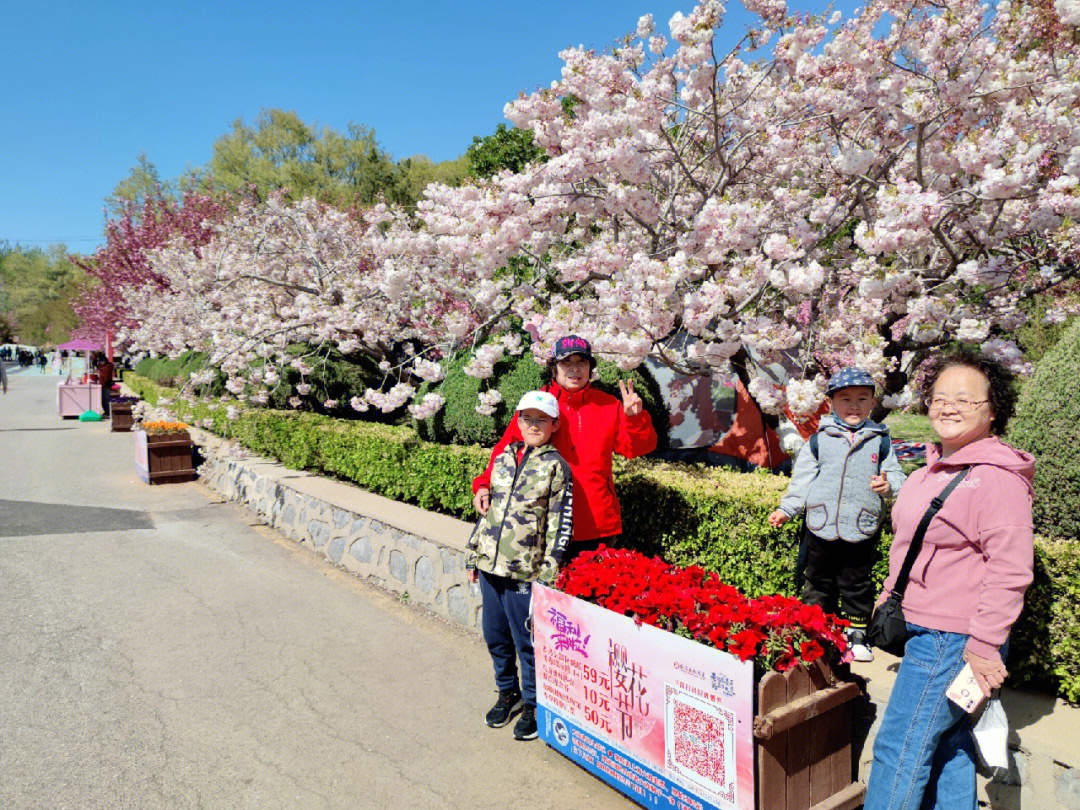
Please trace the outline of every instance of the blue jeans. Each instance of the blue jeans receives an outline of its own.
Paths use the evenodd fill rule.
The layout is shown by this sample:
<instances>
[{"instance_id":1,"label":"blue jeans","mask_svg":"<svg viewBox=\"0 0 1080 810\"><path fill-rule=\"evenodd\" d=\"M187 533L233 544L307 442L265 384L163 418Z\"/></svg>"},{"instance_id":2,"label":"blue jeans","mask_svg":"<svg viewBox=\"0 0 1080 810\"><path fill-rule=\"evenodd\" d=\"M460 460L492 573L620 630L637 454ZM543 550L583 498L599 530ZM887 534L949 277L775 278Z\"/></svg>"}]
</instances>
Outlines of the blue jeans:
<instances>
[{"instance_id":1,"label":"blue jeans","mask_svg":"<svg viewBox=\"0 0 1080 810\"><path fill-rule=\"evenodd\" d=\"M494 665L496 685L500 691L515 691L518 687L518 659L520 663L521 679L520 689L525 704L536 706L534 654L531 634L526 626L531 606L531 583L493 575L480 571L480 582L482 598L482 630Z\"/></svg>"},{"instance_id":2,"label":"blue jeans","mask_svg":"<svg viewBox=\"0 0 1080 810\"><path fill-rule=\"evenodd\" d=\"M969 637L908 624L909 636L900 668L876 739L864 810L976 810L975 755L969 715L946 698L946 690L964 666L963 653Z\"/></svg>"}]
</instances>

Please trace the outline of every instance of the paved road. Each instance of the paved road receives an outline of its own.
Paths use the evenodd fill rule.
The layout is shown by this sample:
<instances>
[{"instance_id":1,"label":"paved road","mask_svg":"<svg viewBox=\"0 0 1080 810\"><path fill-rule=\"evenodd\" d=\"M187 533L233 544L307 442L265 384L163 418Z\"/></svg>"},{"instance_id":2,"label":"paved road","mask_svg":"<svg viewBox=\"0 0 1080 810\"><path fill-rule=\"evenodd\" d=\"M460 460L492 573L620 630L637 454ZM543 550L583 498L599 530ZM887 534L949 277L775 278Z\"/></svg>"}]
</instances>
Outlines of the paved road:
<instances>
[{"instance_id":1,"label":"paved road","mask_svg":"<svg viewBox=\"0 0 1080 810\"><path fill-rule=\"evenodd\" d=\"M196 483L148 488L133 475L131 435L109 433L105 424L61 422L54 417L56 378L15 372L8 395L0 397L0 809L123 808L527 808L630 808L631 804L539 742L515 743L509 729L482 728L480 716L493 699L489 658L478 638L397 601L288 542Z\"/></svg>"}]
</instances>

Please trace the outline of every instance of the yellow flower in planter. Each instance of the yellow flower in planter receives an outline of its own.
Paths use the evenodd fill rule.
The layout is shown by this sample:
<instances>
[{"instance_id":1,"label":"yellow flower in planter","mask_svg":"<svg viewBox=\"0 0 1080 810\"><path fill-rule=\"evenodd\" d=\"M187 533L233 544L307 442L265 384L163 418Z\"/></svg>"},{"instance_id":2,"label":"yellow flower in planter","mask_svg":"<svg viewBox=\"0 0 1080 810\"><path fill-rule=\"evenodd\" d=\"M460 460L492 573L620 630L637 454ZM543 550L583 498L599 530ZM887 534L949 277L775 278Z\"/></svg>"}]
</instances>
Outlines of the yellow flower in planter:
<instances>
[{"instance_id":1,"label":"yellow flower in planter","mask_svg":"<svg viewBox=\"0 0 1080 810\"><path fill-rule=\"evenodd\" d=\"M141 429L145 431L148 435L154 435L176 433L181 433L187 431L189 426L185 423L180 422L160 421L149 421L141 424Z\"/></svg>"}]
</instances>

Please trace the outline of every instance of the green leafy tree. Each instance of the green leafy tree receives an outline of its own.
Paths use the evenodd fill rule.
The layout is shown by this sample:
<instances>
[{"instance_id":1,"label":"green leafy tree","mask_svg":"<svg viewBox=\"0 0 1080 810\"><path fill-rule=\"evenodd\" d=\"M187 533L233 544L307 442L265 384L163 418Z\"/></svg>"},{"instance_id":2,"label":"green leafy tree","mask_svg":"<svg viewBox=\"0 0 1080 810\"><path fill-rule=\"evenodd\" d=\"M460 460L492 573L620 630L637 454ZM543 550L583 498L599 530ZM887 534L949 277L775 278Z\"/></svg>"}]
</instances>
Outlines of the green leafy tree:
<instances>
[{"instance_id":1,"label":"green leafy tree","mask_svg":"<svg viewBox=\"0 0 1080 810\"><path fill-rule=\"evenodd\" d=\"M471 165L469 159L464 155L453 160L436 163L423 155L417 155L398 162L397 167L399 179L398 193L407 201L411 203L420 199L426 186L434 181L456 187L471 174Z\"/></svg>"},{"instance_id":2,"label":"green leafy tree","mask_svg":"<svg viewBox=\"0 0 1080 810\"><path fill-rule=\"evenodd\" d=\"M474 137L473 142L466 152L466 157L471 165L473 177L487 178L505 169L517 173L530 163L546 159L545 152L534 143L533 134L529 129L508 128L505 124L500 123L493 134L485 137Z\"/></svg>"},{"instance_id":3,"label":"green leafy tree","mask_svg":"<svg viewBox=\"0 0 1080 810\"><path fill-rule=\"evenodd\" d=\"M216 140L205 181L218 190L244 192L251 190L262 200L274 190L287 189L290 200L312 197L339 207L371 204L382 194L392 201L403 201L398 173L390 155L377 144L374 131L351 122L344 134L325 126L320 130L303 122L295 112L270 109L261 112L252 127L237 119L231 132Z\"/></svg>"},{"instance_id":4,"label":"green leafy tree","mask_svg":"<svg viewBox=\"0 0 1080 810\"><path fill-rule=\"evenodd\" d=\"M84 282L84 274L69 261L64 245L55 245L45 250L0 244L0 312L6 322L18 325L18 337L22 343L41 344L63 340L74 325L75 318L71 308L71 300Z\"/></svg>"},{"instance_id":5,"label":"green leafy tree","mask_svg":"<svg viewBox=\"0 0 1080 810\"><path fill-rule=\"evenodd\" d=\"M140 208L148 196L170 193L169 184L163 184L156 166L150 161L145 152L137 154L136 163L125 178L119 181L106 202L111 217L119 216L127 205L134 205Z\"/></svg>"}]
</instances>

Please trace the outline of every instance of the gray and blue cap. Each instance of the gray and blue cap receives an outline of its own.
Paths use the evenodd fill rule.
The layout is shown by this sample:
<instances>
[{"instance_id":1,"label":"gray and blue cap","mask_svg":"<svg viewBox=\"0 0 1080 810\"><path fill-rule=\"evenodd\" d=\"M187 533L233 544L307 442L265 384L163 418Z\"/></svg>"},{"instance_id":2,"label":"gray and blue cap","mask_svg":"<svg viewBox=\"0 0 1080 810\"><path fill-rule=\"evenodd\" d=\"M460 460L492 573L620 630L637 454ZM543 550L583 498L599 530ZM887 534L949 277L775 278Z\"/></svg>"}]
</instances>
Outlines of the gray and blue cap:
<instances>
[{"instance_id":1,"label":"gray and blue cap","mask_svg":"<svg viewBox=\"0 0 1080 810\"><path fill-rule=\"evenodd\" d=\"M837 391L849 387L868 387L875 391L875 383L870 374L861 369L853 367L847 367L839 370L829 380L825 395L830 396Z\"/></svg>"}]
</instances>

